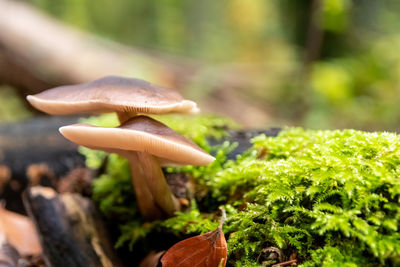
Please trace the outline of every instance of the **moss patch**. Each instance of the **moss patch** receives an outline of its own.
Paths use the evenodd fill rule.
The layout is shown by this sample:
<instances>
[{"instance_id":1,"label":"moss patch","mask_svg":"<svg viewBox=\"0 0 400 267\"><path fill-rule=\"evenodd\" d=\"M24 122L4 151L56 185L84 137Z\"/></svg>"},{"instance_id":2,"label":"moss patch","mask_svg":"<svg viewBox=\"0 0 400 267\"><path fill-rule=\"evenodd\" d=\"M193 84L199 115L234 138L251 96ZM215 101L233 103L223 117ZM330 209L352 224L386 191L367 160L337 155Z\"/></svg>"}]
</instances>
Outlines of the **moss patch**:
<instances>
[{"instance_id":1,"label":"moss patch","mask_svg":"<svg viewBox=\"0 0 400 267\"><path fill-rule=\"evenodd\" d=\"M227 143L215 148L208 145L206 136L217 134L225 135L223 119L213 121L211 117L199 117L198 121L190 120L189 126L182 126L181 120L171 119L170 126L192 138L201 146L209 151L217 150L217 161L205 167L167 168L168 172L183 171L191 175L195 188L189 211L178 213L176 217L163 221L157 221L150 224L142 222L136 211L132 187L126 162L115 155L109 157L105 174L94 182L94 197L104 214L120 225L121 235L118 246L130 246L134 252L155 247L148 239L158 235L168 235L178 240L188 236L213 230L218 223L217 206L224 206L229 217L223 230L228 238L229 257L227 262L233 266L256 266L278 262L267 248L272 247L281 251L286 260L291 256L301 260L304 266L371 266L400 264L400 235L398 229L400 225L400 137L392 133L369 133L351 130L337 131L307 131L299 128L287 129L274 138L261 135L253 139L253 147L234 161L226 161L226 153L233 147ZM97 152L83 150L91 167L99 166L101 159ZM202 131L196 130L196 123L201 123Z\"/></svg>"}]
</instances>

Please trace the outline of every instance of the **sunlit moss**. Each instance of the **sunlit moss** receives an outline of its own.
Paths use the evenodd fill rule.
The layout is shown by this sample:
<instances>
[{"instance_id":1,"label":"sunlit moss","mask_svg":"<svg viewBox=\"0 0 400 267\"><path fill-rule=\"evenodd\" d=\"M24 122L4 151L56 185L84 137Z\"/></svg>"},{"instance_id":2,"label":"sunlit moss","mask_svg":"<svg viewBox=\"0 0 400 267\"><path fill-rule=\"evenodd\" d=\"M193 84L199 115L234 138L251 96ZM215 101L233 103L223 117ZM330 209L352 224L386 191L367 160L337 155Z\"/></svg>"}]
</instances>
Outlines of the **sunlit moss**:
<instances>
[{"instance_id":1,"label":"sunlit moss","mask_svg":"<svg viewBox=\"0 0 400 267\"><path fill-rule=\"evenodd\" d=\"M295 252L305 260L307 266L332 266L338 262L351 266L375 266L385 263L398 262L400 255L400 236L398 229L400 219L399 192L400 186L400 136L390 133L368 133L351 130L339 131L305 131L301 129L288 129L275 138L260 136L253 140L254 145L248 157L244 157L217 173L213 189L228 194L227 203L231 201L230 196L238 196L248 203L246 209L229 218L227 230L232 234L229 242L231 260L247 261L255 258L262 252L262 248L273 246L279 248L289 255ZM261 151L267 155L261 159L257 158Z\"/></svg>"},{"instance_id":2,"label":"sunlit moss","mask_svg":"<svg viewBox=\"0 0 400 267\"><path fill-rule=\"evenodd\" d=\"M231 145L225 144L218 153L216 162L206 167L188 167L179 169L191 175L196 190L189 211L178 213L176 217L143 225L140 219L135 216L130 181L123 173L128 173L127 166L121 167L122 159L112 158L108 165L108 173L95 182L94 197L104 213L117 220L121 227L119 246L130 245L133 250L151 234L170 234L179 239L190 235L203 233L215 228L218 223L218 206L224 206L228 216L224 229L228 242L229 255L228 263L234 266L254 266L277 263L264 249L270 247L278 248L287 259L291 256L300 260L304 266L354 266L397 265L400 260L400 234L398 229L400 222L400 137L393 133L369 133L352 130L336 131L308 131L298 128L283 130L278 137L259 136L253 139L253 147L232 162L225 159ZM123 214L124 208L132 208L132 212ZM178 169L168 168L169 173ZM111 176L115 179L109 185Z\"/></svg>"}]
</instances>

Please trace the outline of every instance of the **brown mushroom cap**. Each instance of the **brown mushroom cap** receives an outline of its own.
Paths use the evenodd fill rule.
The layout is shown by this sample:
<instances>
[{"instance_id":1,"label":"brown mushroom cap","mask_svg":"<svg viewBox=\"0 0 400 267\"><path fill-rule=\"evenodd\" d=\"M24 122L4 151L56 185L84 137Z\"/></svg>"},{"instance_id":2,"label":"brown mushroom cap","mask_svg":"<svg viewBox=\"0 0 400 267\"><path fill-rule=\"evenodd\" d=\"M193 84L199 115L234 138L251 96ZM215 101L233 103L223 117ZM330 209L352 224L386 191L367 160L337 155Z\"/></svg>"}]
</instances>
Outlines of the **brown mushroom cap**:
<instances>
[{"instance_id":1,"label":"brown mushroom cap","mask_svg":"<svg viewBox=\"0 0 400 267\"><path fill-rule=\"evenodd\" d=\"M61 127L60 130L61 134L68 139L78 144L92 148L109 151L114 151L114 149L146 152L158 157L170 160L175 163L201 166L211 163L215 158L210 155L199 147L193 142L180 135L167 126L151 118L144 116L137 116L122 124L121 126L115 128L99 127L86 124L77 124Z\"/></svg>"},{"instance_id":2,"label":"brown mushroom cap","mask_svg":"<svg viewBox=\"0 0 400 267\"><path fill-rule=\"evenodd\" d=\"M177 92L155 85L143 80L131 78L126 78L114 76L109 76L87 83L76 85L62 86L47 90L38 94L27 96L27 100L36 108L44 112L51 114L97 113L114 112L133 112L138 113L161 114L174 112L189 113L193 113L198 111L196 103L192 101L186 100Z\"/></svg>"}]
</instances>

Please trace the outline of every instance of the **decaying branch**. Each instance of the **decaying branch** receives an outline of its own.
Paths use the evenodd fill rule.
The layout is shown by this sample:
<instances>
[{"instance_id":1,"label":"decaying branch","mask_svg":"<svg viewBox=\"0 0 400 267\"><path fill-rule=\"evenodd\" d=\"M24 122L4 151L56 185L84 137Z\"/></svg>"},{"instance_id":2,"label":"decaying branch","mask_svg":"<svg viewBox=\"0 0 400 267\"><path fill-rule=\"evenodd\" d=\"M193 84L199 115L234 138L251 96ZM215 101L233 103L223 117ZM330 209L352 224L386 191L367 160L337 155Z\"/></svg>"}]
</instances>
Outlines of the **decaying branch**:
<instances>
[{"instance_id":1,"label":"decaying branch","mask_svg":"<svg viewBox=\"0 0 400 267\"><path fill-rule=\"evenodd\" d=\"M64 125L75 123L78 118L68 117L41 117L25 121L18 123L0 124L0 197L6 201L6 208L20 213L24 213L21 197L22 191L29 185L36 185L38 184L55 187L59 178L65 176L77 168L84 167L84 157L77 152L77 146L66 140L58 132L58 128Z\"/></svg>"},{"instance_id":2,"label":"decaying branch","mask_svg":"<svg viewBox=\"0 0 400 267\"><path fill-rule=\"evenodd\" d=\"M77 194L57 194L52 188L37 186L28 189L24 196L24 203L29 215L33 220L39 233L43 250L43 258L48 266L66 267L81 266L101 266L108 267L117 266L122 266L112 247L106 230L99 215L90 199L81 196Z\"/></svg>"}]
</instances>

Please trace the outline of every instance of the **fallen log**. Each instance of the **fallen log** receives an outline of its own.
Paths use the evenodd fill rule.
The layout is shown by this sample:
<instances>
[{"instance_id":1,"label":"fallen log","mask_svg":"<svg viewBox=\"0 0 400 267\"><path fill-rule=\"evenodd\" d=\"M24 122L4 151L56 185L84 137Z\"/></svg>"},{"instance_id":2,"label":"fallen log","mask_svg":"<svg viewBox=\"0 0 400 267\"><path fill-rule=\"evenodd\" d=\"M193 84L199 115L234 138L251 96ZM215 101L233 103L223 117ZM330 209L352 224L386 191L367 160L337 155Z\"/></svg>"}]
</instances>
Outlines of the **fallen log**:
<instances>
[{"instance_id":1,"label":"fallen log","mask_svg":"<svg viewBox=\"0 0 400 267\"><path fill-rule=\"evenodd\" d=\"M28 185L40 185L53 187L63 192L78 192L84 195L90 195L90 180L102 172L101 168L93 173L85 168L85 159L77 150L77 146L61 136L58 131L59 127L78 122L78 117L49 117L45 116L21 122L0 125L0 198L5 200L7 209L21 213L25 213L22 203L21 194ZM269 136L276 136L280 130L278 127L264 130L231 131L227 137L221 140L209 139L211 145L221 144L225 141L236 142L238 146L228 155L228 159L233 159L251 146L250 139L255 136L263 133ZM167 178L174 192L178 195L181 187L180 179L171 179ZM70 189L77 186L80 188Z\"/></svg>"},{"instance_id":2,"label":"fallen log","mask_svg":"<svg viewBox=\"0 0 400 267\"><path fill-rule=\"evenodd\" d=\"M77 122L77 117L43 117L19 123L0 125L0 165L9 171L0 171L0 198L5 199L7 203L7 208L15 210L21 213L25 213L20 194L29 185L47 185L58 189L58 191L71 192L69 186L80 177L87 175L83 156L77 152L77 147L63 138L57 131L60 126ZM24 193L24 204L28 214L32 218L39 233L45 261L48 266L120 266L120 263L108 239L106 231L99 216L90 200L77 194L59 194L54 190L48 187L33 186ZM231 160L251 147L250 138L263 133L269 136L276 136L280 129L268 129L265 130L230 131L228 136L221 140L209 139L210 145L218 145L225 141L236 142L237 146L228 156ZM180 174L168 174L167 179L172 190L178 197L186 197L185 177ZM89 177L78 179L78 182L85 182L90 186L91 179L98 174L90 173ZM1 175L9 178L4 180L3 193L1 193Z\"/></svg>"},{"instance_id":3,"label":"fallen log","mask_svg":"<svg viewBox=\"0 0 400 267\"><path fill-rule=\"evenodd\" d=\"M172 56L122 45L79 30L69 26L45 14L31 5L22 1L0 0L0 82L16 88L20 96L24 97L29 94L34 94L55 86L88 82L109 75L115 75L140 78L192 95L204 111L228 115L244 125L249 126L260 125L271 120L270 114L276 112L268 106L259 92L274 90L274 86L270 87L266 81L269 76L274 80L276 75L284 77L281 64L277 66L273 63L246 63L240 62L218 65L201 63L179 56ZM38 112L29 105L25 102L26 106L33 112ZM259 88L257 92L248 88Z\"/></svg>"},{"instance_id":4,"label":"fallen log","mask_svg":"<svg viewBox=\"0 0 400 267\"><path fill-rule=\"evenodd\" d=\"M0 81L20 89L21 95L34 94L54 86L86 82L108 75L116 75L141 77L168 86L173 86L180 80L187 77L193 68L183 60L171 59L124 46L111 41L100 38L67 26L34 8L29 4L17 1L0 0Z\"/></svg>"},{"instance_id":5,"label":"fallen log","mask_svg":"<svg viewBox=\"0 0 400 267\"><path fill-rule=\"evenodd\" d=\"M52 188L37 186L28 189L24 195L24 205L29 215L33 220L38 231L43 251L43 256L46 266L69 267L82 266L101 266L108 267L115 266L117 267L122 265L110 242L109 236L100 216L97 212L92 202L88 199L76 194L57 194Z\"/></svg>"}]
</instances>

